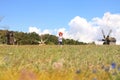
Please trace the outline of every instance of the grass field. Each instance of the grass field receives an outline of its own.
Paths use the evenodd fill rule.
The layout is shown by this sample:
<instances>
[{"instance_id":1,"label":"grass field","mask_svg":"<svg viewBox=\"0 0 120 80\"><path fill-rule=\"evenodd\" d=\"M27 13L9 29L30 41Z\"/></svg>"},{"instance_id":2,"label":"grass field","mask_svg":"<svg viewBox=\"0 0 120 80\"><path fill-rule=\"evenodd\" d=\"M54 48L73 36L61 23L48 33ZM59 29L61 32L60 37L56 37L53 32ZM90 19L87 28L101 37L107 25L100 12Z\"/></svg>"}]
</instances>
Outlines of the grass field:
<instances>
[{"instance_id":1,"label":"grass field","mask_svg":"<svg viewBox=\"0 0 120 80\"><path fill-rule=\"evenodd\" d=\"M0 45L0 80L120 80L120 46L112 45L108 46L106 45L102 46L90 45L81 45L77 46L73 45L65 45L62 47L61 47L57 45L50 45L36 46L30 45L20 46L12 45L14 46L6 45Z\"/></svg>"}]
</instances>

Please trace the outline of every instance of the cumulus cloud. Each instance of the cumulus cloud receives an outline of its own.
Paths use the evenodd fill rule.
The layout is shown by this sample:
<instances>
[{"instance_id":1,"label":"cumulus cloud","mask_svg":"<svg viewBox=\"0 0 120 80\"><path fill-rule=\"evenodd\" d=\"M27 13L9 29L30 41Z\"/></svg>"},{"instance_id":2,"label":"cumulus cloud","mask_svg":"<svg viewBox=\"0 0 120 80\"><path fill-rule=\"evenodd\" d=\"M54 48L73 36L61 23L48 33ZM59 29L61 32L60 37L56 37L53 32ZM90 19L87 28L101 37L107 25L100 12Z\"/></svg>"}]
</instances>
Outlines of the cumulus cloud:
<instances>
[{"instance_id":1,"label":"cumulus cloud","mask_svg":"<svg viewBox=\"0 0 120 80\"><path fill-rule=\"evenodd\" d=\"M32 33L30 32L35 32L40 35L43 34L51 34L53 32L51 30L47 29L43 30L43 32L40 28L34 27L29 27L29 32Z\"/></svg>"},{"instance_id":2,"label":"cumulus cloud","mask_svg":"<svg viewBox=\"0 0 120 80\"><path fill-rule=\"evenodd\" d=\"M36 32L38 35L40 33L40 29L39 29L36 27L29 27L29 32L31 33L32 32Z\"/></svg>"},{"instance_id":3,"label":"cumulus cloud","mask_svg":"<svg viewBox=\"0 0 120 80\"><path fill-rule=\"evenodd\" d=\"M58 32L60 32L60 31L64 33L63 37L66 38L68 38L76 40L83 42L87 42L85 43L96 41L99 39L102 39L103 37L101 30L103 29L106 36L109 32L109 30L112 30L112 33L110 35L111 37L115 37L117 40L117 44L120 44L120 36L119 38L120 34L120 14L111 14L110 12L106 12L103 16L102 18L98 17L95 17L89 21L86 21L88 20L84 18L79 16L74 17L68 24L70 27L68 29L64 28L62 28L51 30L48 29L41 31L41 29L34 27L29 27L29 32L35 32L39 34L51 33L50 34L56 33L57 37Z\"/></svg>"},{"instance_id":4,"label":"cumulus cloud","mask_svg":"<svg viewBox=\"0 0 120 80\"><path fill-rule=\"evenodd\" d=\"M103 28L105 35L108 35L109 31L112 30L112 33L110 35L111 37L115 37L117 39L117 43L119 43L120 41L120 36L119 38L120 34L120 14L112 14L108 12L107 13L106 12L102 18L96 17L91 20L92 21L87 21L86 19L79 16L77 16L70 21L69 23L70 29L71 34L72 32L72 38L77 39L80 41L85 42L90 42L95 41L99 39L100 39L104 38L102 37L102 33L101 31Z\"/></svg>"},{"instance_id":5,"label":"cumulus cloud","mask_svg":"<svg viewBox=\"0 0 120 80\"><path fill-rule=\"evenodd\" d=\"M90 22L89 22L85 19L78 16L75 17L75 18L71 20L69 24L70 28L71 37L76 40L78 40L84 42L92 42L95 38L97 31L97 27L93 27Z\"/></svg>"}]
</instances>

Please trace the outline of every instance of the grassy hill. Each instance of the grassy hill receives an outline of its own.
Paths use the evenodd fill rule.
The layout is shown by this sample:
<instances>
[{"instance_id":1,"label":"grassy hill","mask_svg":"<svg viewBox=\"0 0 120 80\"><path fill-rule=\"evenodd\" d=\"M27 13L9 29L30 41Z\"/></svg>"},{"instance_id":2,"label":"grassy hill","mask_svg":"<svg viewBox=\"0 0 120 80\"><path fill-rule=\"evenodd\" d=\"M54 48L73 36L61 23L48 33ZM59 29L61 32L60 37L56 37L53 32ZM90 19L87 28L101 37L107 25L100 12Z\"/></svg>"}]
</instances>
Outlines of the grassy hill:
<instances>
[{"instance_id":1,"label":"grassy hill","mask_svg":"<svg viewBox=\"0 0 120 80\"><path fill-rule=\"evenodd\" d=\"M16 45L11 46L9 45L0 45L0 80L120 80L120 46L112 45L108 46L108 45L99 46L93 45L76 45L78 46L72 45L65 45L61 47L62 46L56 45L45 45L41 46L35 45L26 45L22 46Z\"/></svg>"}]
</instances>

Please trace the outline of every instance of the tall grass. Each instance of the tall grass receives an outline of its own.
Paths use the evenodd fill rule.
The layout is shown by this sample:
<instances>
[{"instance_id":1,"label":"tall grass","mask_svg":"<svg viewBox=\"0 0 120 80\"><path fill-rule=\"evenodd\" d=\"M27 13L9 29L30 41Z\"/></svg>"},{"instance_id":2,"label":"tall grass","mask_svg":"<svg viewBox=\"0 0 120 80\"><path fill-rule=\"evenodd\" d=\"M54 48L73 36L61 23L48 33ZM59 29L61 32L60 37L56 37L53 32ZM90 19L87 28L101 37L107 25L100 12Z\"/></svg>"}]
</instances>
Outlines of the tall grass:
<instances>
[{"instance_id":1,"label":"tall grass","mask_svg":"<svg viewBox=\"0 0 120 80\"><path fill-rule=\"evenodd\" d=\"M40 46L27 45L23 46L17 45L12 46L6 45L0 45L0 80L120 80L120 46L112 45L108 46L106 45L102 46L90 45L81 45L77 46L73 45L65 45L62 47L53 45L49 46L48 45ZM115 68L112 68L112 63L115 63Z\"/></svg>"}]
</instances>

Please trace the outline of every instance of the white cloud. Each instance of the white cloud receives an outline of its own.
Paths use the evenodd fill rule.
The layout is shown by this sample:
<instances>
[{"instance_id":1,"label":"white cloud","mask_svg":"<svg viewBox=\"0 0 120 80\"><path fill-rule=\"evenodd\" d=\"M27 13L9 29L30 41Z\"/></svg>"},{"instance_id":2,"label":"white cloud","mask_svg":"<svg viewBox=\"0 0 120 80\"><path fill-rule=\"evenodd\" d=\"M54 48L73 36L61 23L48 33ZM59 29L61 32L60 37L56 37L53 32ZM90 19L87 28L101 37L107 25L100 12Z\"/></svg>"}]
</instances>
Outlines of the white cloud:
<instances>
[{"instance_id":1,"label":"white cloud","mask_svg":"<svg viewBox=\"0 0 120 80\"><path fill-rule=\"evenodd\" d=\"M40 35L43 34L51 34L55 33L55 34L57 37L59 32L63 32L64 33L63 37L66 38L71 38L69 36L71 35L67 33L69 32L64 28L54 29L55 30L46 29L42 31L41 30L40 28L34 27L29 27L29 31L27 32L31 32L29 33L34 32L35 32Z\"/></svg>"},{"instance_id":2,"label":"white cloud","mask_svg":"<svg viewBox=\"0 0 120 80\"><path fill-rule=\"evenodd\" d=\"M47 29L43 30L43 31L40 29L36 27L29 27L29 32L35 32L40 35L43 34L51 34L53 32L51 30Z\"/></svg>"},{"instance_id":3,"label":"white cloud","mask_svg":"<svg viewBox=\"0 0 120 80\"><path fill-rule=\"evenodd\" d=\"M108 34L110 29L112 30L112 33L110 35L111 37L115 37L117 40L117 44L120 44L120 14L112 14L108 12L107 13L106 12L102 18L96 17L92 19L89 21L86 20L86 19L79 16L74 17L69 23L68 25L70 26L68 31L66 28L54 29L55 30L46 29L42 31L38 28L34 27L29 27L29 32L33 32L33 31L39 34L43 34L48 33L52 34L55 33L58 37L58 32L60 31L64 33L63 36L64 38L68 38L78 40L84 42L88 42L86 43L90 42L97 41L95 40L101 39L103 38L101 30L103 29L105 33L106 36Z\"/></svg>"},{"instance_id":4,"label":"white cloud","mask_svg":"<svg viewBox=\"0 0 120 80\"><path fill-rule=\"evenodd\" d=\"M29 27L29 32L31 33L32 32L36 32L38 35L40 33L40 29L39 29L36 27Z\"/></svg>"},{"instance_id":5,"label":"white cloud","mask_svg":"<svg viewBox=\"0 0 120 80\"><path fill-rule=\"evenodd\" d=\"M110 29L112 30L112 32L110 36L112 36L116 38L117 40L117 45L120 41L120 36L119 38L120 34L120 14L112 14L108 12L107 13L106 12L102 18L100 18L96 17L91 20L92 21L88 21L84 18L80 18L82 17L77 16L73 19L71 20L69 24L71 31L70 31L72 34L72 38L77 39L79 39L79 41L86 42L91 42L102 38L102 35L101 30L103 29L105 33L106 36L108 34Z\"/></svg>"},{"instance_id":6,"label":"white cloud","mask_svg":"<svg viewBox=\"0 0 120 80\"><path fill-rule=\"evenodd\" d=\"M95 27L94 27L88 22L87 21L87 20L78 16L76 17L70 21L69 25L70 27L70 32L72 36L71 37L76 40L78 40L84 42L92 42L93 41L95 36L96 36L96 31L97 31Z\"/></svg>"},{"instance_id":7,"label":"white cloud","mask_svg":"<svg viewBox=\"0 0 120 80\"><path fill-rule=\"evenodd\" d=\"M43 34L51 34L53 32L51 30L47 29L44 30L40 33Z\"/></svg>"}]
</instances>

